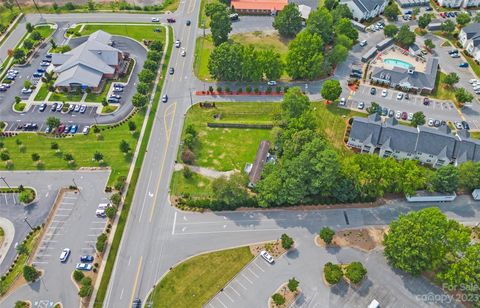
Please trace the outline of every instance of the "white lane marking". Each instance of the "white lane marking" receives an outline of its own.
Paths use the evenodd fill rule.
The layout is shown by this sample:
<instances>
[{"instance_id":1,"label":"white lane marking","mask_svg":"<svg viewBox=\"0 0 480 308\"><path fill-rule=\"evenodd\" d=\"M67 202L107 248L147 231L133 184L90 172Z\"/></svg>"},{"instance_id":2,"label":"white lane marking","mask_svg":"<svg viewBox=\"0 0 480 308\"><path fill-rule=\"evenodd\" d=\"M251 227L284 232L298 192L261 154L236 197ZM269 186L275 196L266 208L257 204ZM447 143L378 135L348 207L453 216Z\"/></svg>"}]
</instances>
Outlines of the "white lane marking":
<instances>
[{"instance_id":1,"label":"white lane marking","mask_svg":"<svg viewBox=\"0 0 480 308\"><path fill-rule=\"evenodd\" d=\"M183 217L184 221L188 221L188 220L185 215Z\"/></svg>"},{"instance_id":2,"label":"white lane marking","mask_svg":"<svg viewBox=\"0 0 480 308\"><path fill-rule=\"evenodd\" d=\"M128 262L128 266L130 266L131 260L131 255Z\"/></svg>"},{"instance_id":3,"label":"white lane marking","mask_svg":"<svg viewBox=\"0 0 480 308\"><path fill-rule=\"evenodd\" d=\"M257 278L259 278L259 276L254 273L250 268L247 268L248 271Z\"/></svg>"},{"instance_id":4,"label":"white lane marking","mask_svg":"<svg viewBox=\"0 0 480 308\"><path fill-rule=\"evenodd\" d=\"M141 222L141 218L143 213L146 202L147 196L151 193L147 193L144 198L144 201L143 201L141 210L138 221L139 223ZM153 169L150 173L149 179L147 183L147 189L150 185L151 180L153 173Z\"/></svg>"},{"instance_id":5,"label":"white lane marking","mask_svg":"<svg viewBox=\"0 0 480 308\"><path fill-rule=\"evenodd\" d=\"M73 205L76 203L66 202L61 202L61 205Z\"/></svg>"},{"instance_id":6,"label":"white lane marking","mask_svg":"<svg viewBox=\"0 0 480 308\"><path fill-rule=\"evenodd\" d=\"M226 308L227 308L227 307L218 297L217 300Z\"/></svg>"},{"instance_id":7,"label":"white lane marking","mask_svg":"<svg viewBox=\"0 0 480 308\"><path fill-rule=\"evenodd\" d=\"M234 300L225 292L225 289L223 293L233 304Z\"/></svg>"},{"instance_id":8,"label":"white lane marking","mask_svg":"<svg viewBox=\"0 0 480 308\"><path fill-rule=\"evenodd\" d=\"M172 235L174 235L176 223L177 216L177 212L175 212L173 225L172 228Z\"/></svg>"},{"instance_id":9,"label":"white lane marking","mask_svg":"<svg viewBox=\"0 0 480 308\"><path fill-rule=\"evenodd\" d=\"M254 263L253 264L263 272L265 272L258 264Z\"/></svg>"},{"instance_id":10,"label":"white lane marking","mask_svg":"<svg viewBox=\"0 0 480 308\"><path fill-rule=\"evenodd\" d=\"M243 232L255 232L270 231L274 231L285 230L281 228L272 228L270 229L258 229L238 230L228 230L220 231L222 230L216 231L204 231L192 232L188 232L177 234L180 235L188 235L207 234L228 233L231 233L236 232L234 233ZM187 228L185 227L182 230Z\"/></svg>"},{"instance_id":11,"label":"white lane marking","mask_svg":"<svg viewBox=\"0 0 480 308\"><path fill-rule=\"evenodd\" d=\"M253 282L246 276L242 273L241 275L251 284L253 284Z\"/></svg>"},{"instance_id":12,"label":"white lane marking","mask_svg":"<svg viewBox=\"0 0 480 308\"><path fill-rule=\"evenodd\" d=\"M237 296L241 296L240 295L233 287L229 286L229 288L237 294Z\"/></svg>"},{"instance_id":13,"label":"white lane marking","mask_svg":"<svg viewBox=\"0 0 480 308\"><path fill-rule=\"evenodd\" d=\"M122 299L124 291L124 288L122 288L120 296L120 301Z\"/></svg>"},{"instance_id":14,"label":"white lane marking","mask_svg":"<svg viewBox=\"0 0 480 308\"><path fill-rule=\"evenodd\" d=\"M236 280L235 282L239 285L245 290L246 290L248 289L244 286L242 286L244 285L239 282L241 281Z\"/></svg>"}]
</instances>

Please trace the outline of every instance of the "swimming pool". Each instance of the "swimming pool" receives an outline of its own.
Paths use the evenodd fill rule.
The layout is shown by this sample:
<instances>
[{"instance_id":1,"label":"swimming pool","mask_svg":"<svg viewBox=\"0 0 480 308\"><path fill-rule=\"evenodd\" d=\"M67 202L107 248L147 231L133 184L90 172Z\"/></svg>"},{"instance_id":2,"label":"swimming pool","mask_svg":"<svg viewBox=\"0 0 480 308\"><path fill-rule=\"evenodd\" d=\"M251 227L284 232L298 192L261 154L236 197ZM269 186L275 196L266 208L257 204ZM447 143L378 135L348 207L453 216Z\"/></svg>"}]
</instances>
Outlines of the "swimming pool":
<instances>
[{"instance_id":1,"label":"swimming pool","mask_svg":"<svg viewBox=\"0 0 480 308\"><path fill-rule=\"evenodd\" d=\"M384 63L387 64L403 68L408 69L413 67L414 66L409 63L401 60L395 59L384 59Z\"/></svg>"}]
</instances>

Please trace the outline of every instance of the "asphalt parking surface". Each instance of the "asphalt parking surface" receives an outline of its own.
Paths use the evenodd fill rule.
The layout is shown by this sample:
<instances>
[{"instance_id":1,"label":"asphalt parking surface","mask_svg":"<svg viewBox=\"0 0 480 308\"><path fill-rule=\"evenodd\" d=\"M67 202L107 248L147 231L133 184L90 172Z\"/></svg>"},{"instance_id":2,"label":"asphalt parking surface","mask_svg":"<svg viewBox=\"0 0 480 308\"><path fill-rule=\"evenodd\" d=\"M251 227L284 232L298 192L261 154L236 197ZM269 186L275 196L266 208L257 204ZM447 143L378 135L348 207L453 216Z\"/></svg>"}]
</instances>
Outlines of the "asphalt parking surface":
<instances>
[{"instance_id":1,"label":"asphalt parking surface","mask_svg":"<svg viewBox=\"0 0 480 308\"><path fill-rule=\"evenodd\" d=\"M258 299L256 296L256 284L260 283L260 277L264 275L266 272L270 272L275 264L268 264L262 257L258 255L240 272L236 276L236 277L225 286L222 291L218 293L209 303L204 306L212 308L237 307L251 307L258 306Z\"/></svg>"}]
</instances>

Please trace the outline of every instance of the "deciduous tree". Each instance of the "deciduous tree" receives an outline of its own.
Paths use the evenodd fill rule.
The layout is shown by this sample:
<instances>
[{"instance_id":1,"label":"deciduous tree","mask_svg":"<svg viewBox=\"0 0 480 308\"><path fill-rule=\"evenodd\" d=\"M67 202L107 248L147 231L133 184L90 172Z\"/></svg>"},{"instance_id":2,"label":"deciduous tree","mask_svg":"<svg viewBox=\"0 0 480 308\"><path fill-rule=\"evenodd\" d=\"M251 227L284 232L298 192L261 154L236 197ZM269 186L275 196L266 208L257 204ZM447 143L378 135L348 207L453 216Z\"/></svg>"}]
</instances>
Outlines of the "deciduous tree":
<instances>
[{"instance_id":1,"label":"deciduous tree","mask_svg":"<svg viewBox=\"0 0 480 308\"><path fill-rule=\"evenodd\" d=\"M461 12L457 15L456 19L457 23L461 26L465 26L467 24L471 21L471 18L469 14L465 12Z\"/></svg>"},{"instance_id":2,"label":"deciduous tree","mask_svg":"<svg viewBox=\"0 0 480 308\"><path fill-rule=\"evenodd\" d=\"M425 29L430 23L432 19L432 18L431 14L424 14L418 18L418 25L421 29Z\"/></svg>"},{"instance_id":3,"label":"deciduous tree","mask_svg":"<svg viewBox=\"0 0 480 308\"><path fill-rule=\"evenodd\" d=\"M326 7L321 7L311 12L307 21L307 25L306 30L311 33L319 35L322 41L328 43L332 41L333 35L333 17ZM322 46L323 49L323 43Z\"/></svg>"},{"instance_id":4,"label":"deciduous tree","mask_svg":"<svg viewBox=\"0 0 480 308\"><path fill-rule=\"evenodd\" d=\"M211 18L211 22L210 27L211 29L212 39L215 46L218 46L228 40L228 36L232 29L231 25L231 21L226 10L220 11L214 13Z\"/></svg>"},{"instance_id":5,"label":"deciduous tree","mask_svg":"<svg viewBox=\"0 0 480 308\"><path fill-rule=\"evenodd\" d=\"M432 187L435 191L445 193L452 193L457 190L459 183L459 174L458 170L455 166L451 165L447 165L439 168L434 174L431 180Z\"/></svg>"},{"instance_id":6,"label":"deciduous tree","mask_svg":"<svg viewBox=\"0 0 480 308\"><path fill-rule=\"evenodd\" d=\"M425 123L425 115L420 111L414 113L410 124L415 127L424 125Z\"/></svg>"},{"instance_id":7,"label":"deciduous tree","mask_svg":"<svg viewBox=\"0 0 480 308\"><path fill-rule=\"evenodd\" d=\"M294 3L290 3L284 7L275 17L273 23L273 27L278 31L281 36L288 37L294 37L302 28L302 18L298 9L298 5Z\"/></svg>"},{"instance_id":8,"label":"deciduous tree","mask_svg":"<svg viewBox=\"0 0 480 308\"><path fill-rule=\"evenodd\" d=\"M319 235L320 237L327 245L332 243L333 238L335 234L335 231L328 227L324 227L320 230Z\"/></svg>"},{"instance_id":9,"label":"deciduous tree","mask_svg":"<svg viewBox=\"0 0 480 308\"><path fill-rule=\"evenodd\" d=\"M342 34L345 35L354 41L358 40L358 33L357 29L356 29L348 18L341 18L335 25L335 33L338 35Z\"/></svg>"},{"instance_id":10,"label":"deciduous tree","mask_svg":"<svg viewBox=\"0 0 480 308\"><path fill-rule=\"evenodd\" d=\"M443 83L449 86L449 87L453 87L456 83L458 83L460 79L458 75L454 72L453 72L446 75L443 81Z\"/></svg>"},{"instance_id":11,"label":"deciduous tree","mask_svg":"<svg viewBox=\"0 0 480 308\"><path fill-rule=\"evenodd\" d=\"M348 55L348 50L345 46L336 44L330 53L328 59L329 63L333 66L335 66L340 63L345 61L347 59Z\"/></svg>"},{"instance_id":12,"label":"deciduous tree","mask_svg":"<svg viewBox=\"0 0 480 308\"><path fill-rule=\"evenodd\" d=\"M260 52L258 58L259 63L262 69L262 71L267 80L278 80L282 76L284 69L284 64L281 58L280 54L272 49L267 49L267 50Z\"/></svg>"},{"instance_id":13,"label":"deciduous tree","mask_svg":"<svg viewBox=\"0 0 480 308\"><path fill-rule=\"evenodd\" d=\"M209 71L213 78L218 80L233 81L241 80L242 75L243 51L243 46L237 43L225 42L219 46L214 49L211 54L209 59L208 66Z\"/></svg>"},{"instance_id":14,"label":"deciduous tree","mask_svg":"<svg viewBox=\"0 0 480 308\"><path fill-rule=\"evenodd\" d=\"M323 63L323 40L315 33L313 34L307 31L302 31L290 42L287 56L286 67L287 72L292 79L313 79L318 77L322 73Z\"/></svg>"},{"instance_id":15,"label":"deciduous tree","mask_svg":"<svg viewBox=\"0 0 480 308\"><path fill-rule=\"evenodd\" d=\"M321 93L322 97L327 100L332 101L333 101L339 98L341 94L342 90L340 83L338 80L329 79L324 82L322 86Z\"/></svg>"},{"instance_id":16,"label":"deciduous tree","mask_svg":"<svg viewBox=\"0 0 480 308\"><path fill-rule=\"evenodd\" d=\"M415 41L415 33L412 32L407 25L403 25L400 29L396 36L396 39L397 43L406 48L407 48L412 45Z\"/></svg>"},{"instance_id":17,"label":"deciduous tree","mask_svg":"<svg viewBox=\"0 0 480 308\"><path fill-rule=\"evenodd\" d=\"M383 13L386 18L391 21L395 21L398 19L398 15L401 13L396 3L394 2L390 2L392 3L385 7L384 13Z\"/></svg>"}]
</instances>

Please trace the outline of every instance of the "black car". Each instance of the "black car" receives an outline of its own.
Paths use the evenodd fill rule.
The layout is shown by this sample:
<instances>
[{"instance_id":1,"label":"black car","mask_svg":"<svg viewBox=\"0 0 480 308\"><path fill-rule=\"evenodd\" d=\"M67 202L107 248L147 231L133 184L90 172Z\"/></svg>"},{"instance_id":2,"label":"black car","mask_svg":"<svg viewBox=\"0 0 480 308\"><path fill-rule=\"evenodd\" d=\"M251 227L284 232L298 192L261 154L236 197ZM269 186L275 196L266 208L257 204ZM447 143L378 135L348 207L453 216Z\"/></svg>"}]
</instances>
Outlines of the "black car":
<instances>
[{"instance_id":1,"label":"black car","mask_svg":"<svg viewBox=\"0 0 480 308\"><path fill-rule=\"evenodd\" d=\"M409 99L409 95L407 92L404 97L407 101Z\"/></svg>"},{"instance_id":2,"label":"black car","mask_svg":"<svg viewBox=\"0 0 480 308\"><path fill-rule=\"evenodd\" d=\"M190 26L191 22L190 20L187 20L186 23L187 26Z\"/></svg>"},{"instance_id":3,"label":"black car","mask_svg":"<svg viewBox=\"0 0 480 308\"><path fill-rule=\"evenodd\" d=\"M362 71L358 69L352 69L351 72L355 74L360 74L361 76L362 72Z\"/></svg>"},{"instance_id":4,"label":"black car","mask_svg":"<svg viewBox=\"0 0 480 308\"><path fill-rule=\"evenodd\" d=\"M466 121L462 121L461 123L462 125L465 130L469 130L470 129L469 125Z\"/></svg>"},{"instance_id":5,"label":"black car","mask_svg":"<svg viewBox=\"0 0 480 308\"><path fill-rule=\"evenodd\" d=\"M132 303L132 308L141 308L141 300L139 298L135 298Z\"/></svg>"},{"instance_id":6,"label":"black car","mask_svg":"<svg viewBox=\"0 0 480 308\"><path fill-rule=\"evenodd\" d=\"M435 120L434 122L434 126L436 127L440 127L441 122L439 120Z\"/></svg>"},{"instance_id":7,"label":"black car","mask_svg":"<svg viewBox=\"0 0 480 308\"><path fill-rule=\"evenodd\" d=\"M352 74L351 72L350 77L360 79L362 77L361 74L353 73Z\"/></svg>"},{"instance_id":8,"label":"black car","mask_svg":"<svg viewBox=\"0 0 480 308\"><path fill-rule=\"evenodd\" d=\"M169 69L169 74L172 75L174 74L174 69L175 68L171 67Z\"/></svg>"},{"instance_id":9,"label":"black car","mask_svg":"<svg viewBox=\"0 0 480 308\"><path fill-rule=\"evenodd\" d=\"M376 88L372 87L370 91L371 96L372 95L375 95L376 93Z\"/></svg>"}]
</instances>

